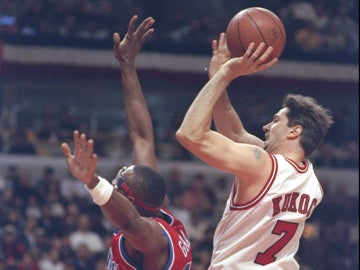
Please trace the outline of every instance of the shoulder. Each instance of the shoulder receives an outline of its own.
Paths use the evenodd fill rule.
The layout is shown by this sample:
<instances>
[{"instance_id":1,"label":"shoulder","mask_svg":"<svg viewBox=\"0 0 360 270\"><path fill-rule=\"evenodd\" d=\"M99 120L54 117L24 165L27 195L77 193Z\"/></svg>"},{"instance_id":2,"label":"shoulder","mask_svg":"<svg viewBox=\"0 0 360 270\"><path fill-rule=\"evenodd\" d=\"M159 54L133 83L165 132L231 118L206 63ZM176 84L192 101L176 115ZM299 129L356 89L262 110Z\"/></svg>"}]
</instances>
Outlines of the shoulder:
<instances>
[{"instance_id":1,"label":"shoulder","mask_svg":"<svg viewBox=\"0 0 360 270\"><path fill-rule=\"evenodd\" d=\"M252 145L246 145L246 155L241 155L237 158L242 160L236 160L235 174L241 182L245 183L254 184L254 182L262 182L266 180L273 169L276 159L274 155L270 154L266 151L260 147Z\"/></svg>"},{"instance_id":2,"label":"shoulder","mask_svg":"<svg viewBox=\"0 0 360 270\"><path fill-rule=\"evenodd\" d=\"M269 153L259 147L253 146L255 151L254 156L258 155L258 157L255 157L253 161L248 161L247 173L245 174L242 172L236 175L234 182L232 194L232 200L233 204L237 205L241 205L243 204L261 197L266 193L273 183L278 171L278 164L276 156ZM238 168L241 172L242 167ZM259 158L259 161L255 160Z\"/></svg>"}]
</instances>

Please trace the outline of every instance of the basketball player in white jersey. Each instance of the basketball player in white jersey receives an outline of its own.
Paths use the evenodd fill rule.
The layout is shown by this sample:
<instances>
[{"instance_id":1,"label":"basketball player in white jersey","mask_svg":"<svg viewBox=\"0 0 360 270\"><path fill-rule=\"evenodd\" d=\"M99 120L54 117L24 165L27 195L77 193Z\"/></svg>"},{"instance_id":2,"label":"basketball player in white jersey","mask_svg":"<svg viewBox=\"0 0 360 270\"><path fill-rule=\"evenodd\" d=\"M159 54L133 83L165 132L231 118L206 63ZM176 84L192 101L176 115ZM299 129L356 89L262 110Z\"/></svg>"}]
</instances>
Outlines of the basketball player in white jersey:
<instances>
[{"instance_id":1,"label":"basketball player in white jersey","mask_svg":"<svg viewBox=\"0 0 360 270\"><path fill-rule=\"evenodd\" d=\"M226 46L225 34L221 33L219 40L212 43L213 56L210 63L209 74L210 79L198 94L188 110L181 125L176 134L178 141L193 154L208 164L220 170L234 174L233 185L222 218L217 227L214 237L212 259L208 270L281 269L288 270L299 269L299 265L294 258L299 246L305 223L322 199L322 190L311 164L307 158L323 140L333 122L328 110L319 105L313 98L290 94L284 98L283 106L263 128L265 135L265 142L247 132L231 104L226 92L227 87L235 78L264 70L275 64L277 59L268 60L273 48L260 44L256 49L253 42L242 57L232 58ZM217 131L210 130L213 115Z\"/></svg>"}]
</instances>

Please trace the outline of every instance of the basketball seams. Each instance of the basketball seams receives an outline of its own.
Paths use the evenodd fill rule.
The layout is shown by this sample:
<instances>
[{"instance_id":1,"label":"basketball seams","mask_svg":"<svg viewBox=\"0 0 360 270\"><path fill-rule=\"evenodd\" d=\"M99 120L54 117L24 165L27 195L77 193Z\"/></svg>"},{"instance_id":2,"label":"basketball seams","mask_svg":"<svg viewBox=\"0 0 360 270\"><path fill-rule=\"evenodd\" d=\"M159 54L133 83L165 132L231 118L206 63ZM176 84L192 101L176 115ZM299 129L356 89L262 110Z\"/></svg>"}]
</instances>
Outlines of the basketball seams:
<instances>
[{"instance_id":1,"label":"basketball seams","mask_svg":"<svg viewBox=\"0 0 360 270\"><path fill-rule=\"evenodd\" d=\"M262 40L266 45L267 47L268 45L264 36L261 30L258 26L258 25L251 15L250 12L251 11L246 11L246 15L247 15L249 19L257 30L257 31L260 35L262 39Z\"/></svg>"},{"instance_id":2,"label":"basketball seams","mask_svg":"<svg viewBox=\"0 0 360 270\"><path fill-rule=\"evenodd\" d=\"M230 53L231 53L232 57L241 57L246 51L250 42L254 42L258 44L262 42L267 46L273 46L274 50L269 59L280 56L285 47L286 39L286 30L280 18L269 10L258 7L252 7L238 12L230 21L226 30L226 39Z\"/></svg>"},{"instance_id":3,"label":"basketball seams","mask_svg":"<svg viewBox=\"0 0 360 270\"><path fill-rule=\"evenodd\" d=\"M240 23L239 23L240 21L239 16L236 21L237 30L237 34L239 43L240 46L242 51L243 51L243 55L245 53L246 49L244 48L240 33Z\"/></svg>"},{"instance_id":4,"label":"basketball seams","mask_svg":"<svg viewBox=\"0 0 360 270\"><path fill-rule=\"evenodd\" d=\"M285 32L283 32L283 28L285 28L281 25L277 23L279 22L278 20L280 19L273 19L277 17L276 16L275 14L271 14L271 15L266 12L262 11L263 10L259 10L257 11L268 17L273 23L274 24L276 25L281 35L282 40L284 40L284 42L282 42L282 50L284 49L286 40Z\"/></svg>"},{"instance_id":5,"label":"basketball seams","mask_svg":"<svg viewBox=\"0 0 360 270\"><path fill-rule=\"evenodd\" d=\"M252 23L261 37L262 40L265 44L267 48L268 46L268 44L265 38L265 37L262 32L258 25L254 19L251 15L249 11L247 11L246 14L247 15L249 19ZM273 58L272 55L269 56L270 60L274 59Z\"/></svg>"}]
</instances>

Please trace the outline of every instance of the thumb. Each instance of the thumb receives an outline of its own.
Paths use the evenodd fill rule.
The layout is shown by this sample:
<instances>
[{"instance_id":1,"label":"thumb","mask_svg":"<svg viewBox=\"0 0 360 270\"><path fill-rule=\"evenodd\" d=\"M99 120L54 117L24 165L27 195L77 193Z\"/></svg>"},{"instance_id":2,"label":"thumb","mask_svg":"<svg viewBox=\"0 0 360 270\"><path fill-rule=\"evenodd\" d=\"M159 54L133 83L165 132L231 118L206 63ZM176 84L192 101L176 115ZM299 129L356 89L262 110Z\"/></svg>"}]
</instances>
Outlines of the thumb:
<instances>
[{"instance_id":1,"label":"thumb","mask_svg":"<svg viewBox=\"0 0 360 270\"><path fill-rule=\"evenodd\" d=\"M71 151L69 145L66 143L62 143L61 146L62 151L66 158L70 156L71 155Z\"/></svg>"},{"instance_id":2,"label":"thumb","mask_svg":"<svg viewBox=\"0 0 360 270\"><path fill-rule=\"evenodd\" d=\"M121 40L120 37L119 33L115 32L114 34L113 32L113 39L114 47L117 47L119 44Z\"/></svg>"}]
</instances>

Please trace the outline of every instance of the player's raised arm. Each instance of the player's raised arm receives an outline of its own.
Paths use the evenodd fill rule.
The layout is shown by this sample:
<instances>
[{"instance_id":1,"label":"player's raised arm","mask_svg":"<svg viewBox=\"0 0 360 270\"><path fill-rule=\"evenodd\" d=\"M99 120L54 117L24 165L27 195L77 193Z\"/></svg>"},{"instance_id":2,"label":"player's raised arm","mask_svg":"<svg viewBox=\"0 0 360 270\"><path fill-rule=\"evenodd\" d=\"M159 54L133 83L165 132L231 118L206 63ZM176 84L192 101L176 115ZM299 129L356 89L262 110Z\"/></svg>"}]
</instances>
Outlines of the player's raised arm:
<instances>
[{"instance_id":1,"label":"player's raised arm","mask_svg":"<svg viewBox=\"0 0 360 270\"><path fill-rule=\"evenodd\" d=\"M86 134L81 134L75 130L73 135L74 141L74 150L73 154L70 147L66 142L61 145L63 153L66 158L66 162L69 170L72 175L83 182L91 195L95 203L99 206L104 214L115 227L120 229L124 232L134 248L145 253L151 252L153 250L160 250L166 248L167 244L166 240L162 235L161 229L158 224L150 219L142 217L129 198L125 196L122 192L117 192L116 188L105 179L96 174L98 156L93 151L93 147L94 143L92 139L87 139ZM154 235L158 235L157 240L152 239Z\"/></svg>"},{"instance_id":2,"label":"player's raised arm","mask_svg":"<svg viewBox=\"0 0 360 270\"><path fill-rule=\"evenodd\" d=\"M195 155L207 163L219 169L244 177L257 173L255 166L261 167L263 165L258 158L260 153L265 152L260 148L253 148L256 146L243 145L235 144L235 142L216 132L210 130L213 111L217 101L224 92L230 83L237 77L253 73L266 69L275 63L276 59L271 61L267 61L272 50L271 46L262 52L265 46L262 42L256 49L252 43L243 57L236 58L232 58L222 65L220 69L208 82L199 93L188 110L181 125L176 134L177 138L182 145ZM249 167L250 160L256 161ZM222 155L218 153L226 153L226 155Z\"/></svg>"},{"instance_id":3,"label":"player's raised arm","mask_svg":"<svg viewBox=\"0 0 360 270\"><path fill-rule=\"evenodd\" d=\"M228 95L227 90L225 90L216 103L214 110L213 116L215 124L216 130L220 133L227 137L236 142L246 143L256 145L262 147L263 141L255 136L247 132L247 130L245 129L239 116L232 105ZM230 53L227 47L225 33L221 33L218 40L212 40L212 57L210 62L209 71L209 79L211 79L224 63L230 59Z\"/></svg>"},{"instance_id":4,"label":"player's raised arm","mask_svg":"<svg viewBox=\"0 0 360 270\"><path fill-rule=\"evenodd\" d=\"M113 34L114 47L114 54L119 63L124 91L126 116L126 123L133 148L133 165L121 168L111 183L96 174L97 156L93 151L93 141L77 131L74 132L74 154L67 143L62 144L62 149L71 173L85 184L94 201L101 209L103 213L115 228L108 253L107 264L108 269L133 269L156 270L165 269L168 265L172 265L173 269L190 269L192 259L190 242L186 236L186 231L182 223L169 211L163 208L166 201L166 185L165 181L158 171L155 152L153 128L150 116L137 74L134 61L144 42L152 34L154 19L149 17L142 21L139 26L134 27L138 16L134 15L131 20L126 34L122 40L117 32Z\"/></svg>"},{"instance_id":5,"label":"player's raised arm","mask_svg":"<svg viewBox=\"0 0 360 270\"><path fill-rule=\"evenodd\" d=\"M124 93L126 119L126 123L130 139L133 145L133 163L147 165L158 171L158 168L155 153L154 134L152 122L139 80L135 65L135 59L144 43L151 35L155 31L152 27L155 21L151 16L144 20L136 27L138 16L134 15L130 21L127 32L121 40L119 33L113 33L114 49L114 55L120 65L121 76Z\"/></svg>"}]
</instances>

